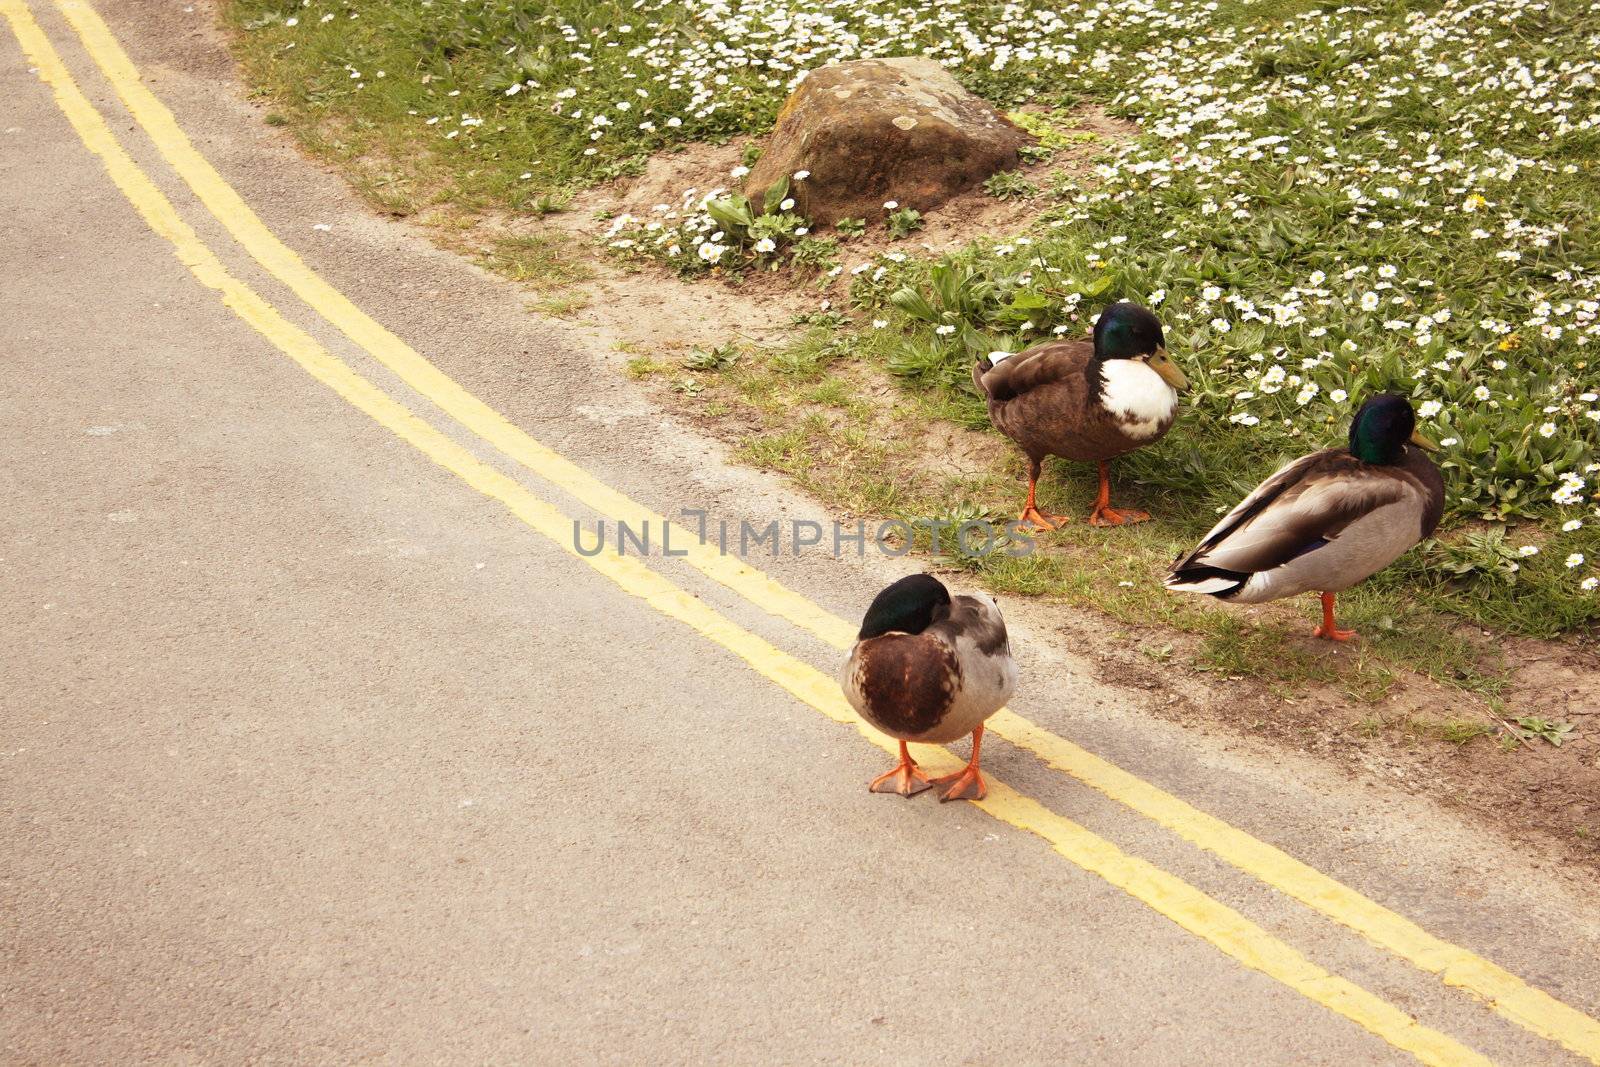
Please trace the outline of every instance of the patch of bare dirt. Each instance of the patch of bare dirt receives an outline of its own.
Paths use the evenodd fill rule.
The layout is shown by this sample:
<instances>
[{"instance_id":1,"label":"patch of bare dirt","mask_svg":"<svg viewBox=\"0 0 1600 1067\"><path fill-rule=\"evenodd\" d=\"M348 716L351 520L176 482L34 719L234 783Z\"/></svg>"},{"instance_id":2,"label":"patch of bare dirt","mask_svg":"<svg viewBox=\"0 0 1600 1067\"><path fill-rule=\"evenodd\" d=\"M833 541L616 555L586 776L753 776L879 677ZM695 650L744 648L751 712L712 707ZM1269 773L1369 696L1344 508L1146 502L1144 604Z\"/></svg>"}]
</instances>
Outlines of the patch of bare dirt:
<instances>
[{"instance_id":1,"label":"patch of bare dirt","mask_svg":"<svg viewBox=\"0 0 1600 1067\"><path fill-rule=\"evenodd\" d=\"M658 204L681 205L686 195L693 199L733 183L729 173L742 159L743 144L731 142L721 145L698 143L652 157L642 175L585 191L559 212L542 218L483 223L510 234L552 232L568 237L574 254L588 261L596 277L581 287L587 300L562 319L616 350L673 358L696 348L711 348L733 341L759 346L777 345L792 335L794 317L817 308L822 297L801 295L792 276L780 287L755 279L687 281L654 266L624 263L604 253L604 238L612 218L625 213L648 219Z\"/></svg>"},{"instance_id":2,"label":"patch of bare dirt","mask_svg":"<svg viewBox=\"0 0 1600 1067\"><path fill-rule=\"evenodd\" d=\"M1553 860L1600 871L1600 672L1594 654L1554 642L1518 641L1504 651L1515 666L1508 710L1497 714L1485 702L1419 675L1402 672L1388 694L1373 702L1359 701L1327 686L1289 695L1257 680L1158 665L1140 649L1175 645L1172 661L1192 660L1199 641L1163 630L1134 631L1132 640L1105 640L1102 625L1085 627L1077 636L1091 646L1105 682L1166 694L1167 699L1152 702L1155 713L1187 727L1313 754L1343 767L1353 780L1375 779L1472 814L1498 833L1547 852ZM1558 747L1539 739L1514 740L1505 718L1534 714L1573 723L1574 737ZM1440 729L1452 722L1476 722L1493 731L1459 744L1441 738ZM1353 649L1329 649L1308 637L1299 640L1314 654L1336 656L1360 654Z\"/></svg>"}]
</instances>

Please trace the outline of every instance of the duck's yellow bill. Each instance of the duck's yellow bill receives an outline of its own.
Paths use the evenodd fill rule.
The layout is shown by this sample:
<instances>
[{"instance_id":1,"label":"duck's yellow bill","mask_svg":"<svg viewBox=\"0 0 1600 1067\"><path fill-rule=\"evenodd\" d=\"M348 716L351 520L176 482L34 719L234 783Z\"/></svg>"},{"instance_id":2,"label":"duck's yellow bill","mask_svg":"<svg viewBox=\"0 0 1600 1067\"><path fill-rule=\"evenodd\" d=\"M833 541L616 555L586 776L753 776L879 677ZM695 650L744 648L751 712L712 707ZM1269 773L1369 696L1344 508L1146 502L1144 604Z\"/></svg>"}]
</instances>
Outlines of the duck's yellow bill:
<instances>
[{"instance_id":1,"label":"duck's yellow bill","mask_svg":"<svg viewBox=\"0 0 1600 1067\"><path fill-rule=\"evenodd\" d=\"M1413 444L1427 451L1440 451L1440 446L1431 439L1425 435L1419 430L1413 432L1409 440Z\"/></svg>"},{"instance_id":2,"label":"duck's yellow bill","mask_svg":"<svg viewBox=\"0 0 1600 1067\"><path fill-rule=\"evenodd\" d=\"M1147 363L1166 383L1176 390L1184 390L1188 384L1186 376L1178 366L1168 355L1164 348L1160 348L1148 358Z\"/></svg>"}]
</instances>

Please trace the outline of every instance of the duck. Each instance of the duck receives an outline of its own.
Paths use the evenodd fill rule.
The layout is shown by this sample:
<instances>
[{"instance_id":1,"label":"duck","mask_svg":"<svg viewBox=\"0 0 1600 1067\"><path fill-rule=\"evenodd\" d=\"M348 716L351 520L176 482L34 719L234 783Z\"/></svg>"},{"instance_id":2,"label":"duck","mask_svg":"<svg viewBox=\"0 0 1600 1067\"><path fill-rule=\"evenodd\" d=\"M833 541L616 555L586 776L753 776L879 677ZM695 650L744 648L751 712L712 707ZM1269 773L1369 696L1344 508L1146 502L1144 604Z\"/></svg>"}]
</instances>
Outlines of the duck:
<instances>
[{"instance_id":1,"label":"duck","mask_svg":"<svg viewBox=\"0 0 1600 1067\"><path fill-rule=\"evenodd\" d=\"M936 785L946 786L941 800L982 800L988 792L979 767L984 724L1013 694L1018 678L1003 617L994 599L984 594L952 596L946 586L931 574L914 574L898 580L881 590L868 607L856 641L840 671L839 682L850 705L873 727L899 741L899 761L895 768L871 781L869 791L910 797ZM930 780L909 753L907 742L942 744L972 734L971 756L963 770Z\"/></svg>"},{"instance_id":2,"label":"duck","mask_svg":"<svg viewBox=\"0 0 1600 1067\"><path fill-rule=\"evenodd\" d=\"M1099 493L1087 521L1093 526L1116 526L1149 520L1147 511L1110 506L1109 461L1160 440L1175 423L1179 392L1187 387L1187 377L1167 353L1162 324L1148 308L1131 301L1119 301L1106 308L1096 321L1091 342L1059 340L1037 345L1011 356L997 351L976 361L971 374L980 395L985 398L992 424L1020 447L1028 460L1028 495L1018 523L1036 530L1055 530L1070 520L1067 516L1046 513L1037 506L1036 490L1045 457L1052 455L1075 461L1098 463Z\"/></svg>"},{"instance_id":3,"label":"duck","mask_svg":"<svg viewBox=\"0 0 1600 1067\"><path fill-rule=\"evenodd\" d=\"M1439 469L1425 453L1439 447L1417 429L1414 407L1403 395L1382 392L1365 400L1351 422L1347 447L1325 449L1294 460L1269 477L1219 521L1193 550L1177 558L1163 582L1168 589L1205 594L1236 603L1260 603L1314 591L1321 597L1322 621L1312 636L1342 642L1357 635L1335 625L1336 595L1380 571L1435 531L1444 511L1444 483Z\"/></svg>"}]
</instances>

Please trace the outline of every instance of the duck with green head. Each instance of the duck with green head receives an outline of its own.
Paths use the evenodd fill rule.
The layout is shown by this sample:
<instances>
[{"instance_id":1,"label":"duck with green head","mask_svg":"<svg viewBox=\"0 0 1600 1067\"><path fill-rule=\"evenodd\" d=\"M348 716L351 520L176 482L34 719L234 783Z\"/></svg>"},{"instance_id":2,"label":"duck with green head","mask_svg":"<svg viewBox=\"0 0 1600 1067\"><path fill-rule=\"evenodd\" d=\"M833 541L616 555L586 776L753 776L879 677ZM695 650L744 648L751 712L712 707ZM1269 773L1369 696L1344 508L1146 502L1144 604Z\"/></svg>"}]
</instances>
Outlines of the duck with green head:
<instances>
[{"instance_id":1,"label":"duck with green head","mask_svg":"<svg viewBox=\"0 0 1600 1067\"><path fill-rule=\"evenodd\" d=\"M937 783L948 786L941 799L983 799L987 791L978 766L985 721L1002 707L1016 687L1018 672L1011 655L1005 623L993 598L982 594L952 597L943 583L929 574L905 576L880 591L867 610L856 642L839 675L840 684L848 701L867 722L899 741L899 764L870 783L870 790L912 796ZM944 744L969 734L974 738L969 764L960 772L930 780L911 757L906 742Z\"/></svg>"},{"instance_id":2,"label":"duck with green head","mask_svg":"<svg viewBox=\"0 0 1600 1067\"><path fill-rule=\"evenodd\" d=\"M1164 581L1168 588L1206 594L1238 603L1259 603L1311 591L1321 594L1323 620L1313 636L1344 642L1355 634L1335 626L1335 595L1381 570L1433 532L1443 514L1444 488L1441 472L1423 452L1437 447L1416 429L1413 405L1398 394L1377 394L1361 405L1351 425L1347 447L1326 449L1297 459L1272 475L1221 520L1192 551L1179 558Z\"/></svg>"},{"instance_id":3,"label":"duck with green head","mask_svg":"<svg viewBox=\"0 0 1600 1067\"><path fill-rule=\"evenodd\" d=\"M1034 495L1045 456L1099 464L1099 494L1088 521L1097 527L1147 521L1147 512L1110 506L1109 460L1159 440L1170 429L1177 412L1179 391L1188 385L1184 374L1168 356L1161 324L1147 308L1127 300L1106 307L1096 322L1092 341L1051 341L1010 356L994 352L974 365L973 380L986 400L993 425L1021 447L1029 464L1029 491L1020 520L1040 529L1053 529L1070 520L1038 509Z\"/></svg>"}]
</instances>

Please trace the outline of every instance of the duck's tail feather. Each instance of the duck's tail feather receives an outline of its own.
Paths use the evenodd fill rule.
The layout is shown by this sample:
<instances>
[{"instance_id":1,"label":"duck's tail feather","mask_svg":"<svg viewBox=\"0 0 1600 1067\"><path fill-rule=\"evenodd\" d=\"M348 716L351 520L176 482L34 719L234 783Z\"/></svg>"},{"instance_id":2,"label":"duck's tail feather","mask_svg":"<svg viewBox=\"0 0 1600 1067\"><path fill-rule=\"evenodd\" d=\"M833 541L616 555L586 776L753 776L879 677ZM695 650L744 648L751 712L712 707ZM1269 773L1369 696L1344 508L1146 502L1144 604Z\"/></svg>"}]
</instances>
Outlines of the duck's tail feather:
<instances>
[{"instance_id":1,"label":"duck's tail feather","mask_svg":"<svg viewBox=\"0 0 1600 1067\"><path fill-rule=\"evenodd\" d=\"M1175 568L1164 580L1165 587L1170 589L1211 595L1225 600L1238 593L1251 579L1251 574L1203 564L1189 563Z\"/></svg>"},{"instance_id":2,"label":"duck's tail feather","mask_svg":"<svg viewBox=\"0 0 1600 1067\"><path fill-rule=\"evenodd\" d=\"M984 383L984 375L993 368L993 361L986 356L978 358L972 366L972 378L978 393L980 397L987 397L989 393Z\"/></svg>"}]
</instances>

